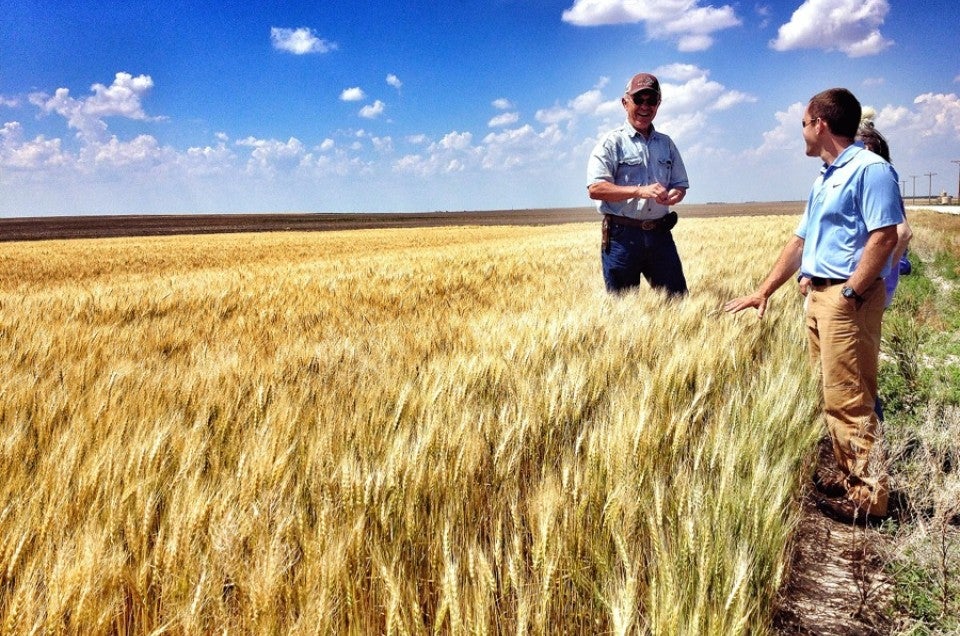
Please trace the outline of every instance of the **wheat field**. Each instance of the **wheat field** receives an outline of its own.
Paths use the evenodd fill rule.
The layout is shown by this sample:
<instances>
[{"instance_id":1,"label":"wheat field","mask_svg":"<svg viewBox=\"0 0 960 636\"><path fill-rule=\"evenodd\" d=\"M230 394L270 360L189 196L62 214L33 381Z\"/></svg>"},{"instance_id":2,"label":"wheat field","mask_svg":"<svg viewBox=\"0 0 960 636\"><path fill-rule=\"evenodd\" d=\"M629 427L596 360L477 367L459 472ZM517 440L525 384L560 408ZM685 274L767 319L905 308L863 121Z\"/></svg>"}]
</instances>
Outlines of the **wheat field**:
<instances>
[{"instance_id":1,"label":"wheat field","mask_svg":"<svg viewBox=\"0 0 960 636\"><path fill-rule=\"evenodd\" d=\"M764 319L720 312L721 303L752 288L766 272L796 221L786 217L683 220L675 232L692 294L674 302L646 288L616 299L605 294L599 270L599 223L536 227L478 227L0 243L0 555L0 632L7 634L765 634L799 512L796 502L820 428L815 380L806 367L799 296L781 291Z\"/></svg>"}]
</instances>

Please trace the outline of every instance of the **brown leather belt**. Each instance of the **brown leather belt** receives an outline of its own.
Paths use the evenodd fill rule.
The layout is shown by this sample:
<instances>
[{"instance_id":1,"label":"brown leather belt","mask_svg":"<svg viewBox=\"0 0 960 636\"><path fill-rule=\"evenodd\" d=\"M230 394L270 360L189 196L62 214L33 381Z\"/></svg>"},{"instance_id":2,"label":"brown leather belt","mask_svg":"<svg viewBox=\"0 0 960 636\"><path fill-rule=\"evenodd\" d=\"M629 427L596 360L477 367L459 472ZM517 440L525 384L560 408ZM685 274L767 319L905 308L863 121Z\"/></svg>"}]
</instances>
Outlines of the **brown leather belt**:
<instances>
[{"instance_id":1,"label":"brown leather belt","mask_svg":"<svg viewBox=\"0 0 960 636\"><path fill-rule=\"evenodd\" d=\"M623 226L639 228L646 231L651 231L659 229L663 226L666 217L662 217L657 219L637 219L620 215L607 214L603 215L608 219L610 223Z\"/></svg>"},{"instance_id":2,"label":"brown leather belt","mask_svg":"<svg viewBox=\"0 0 960 636\"><path fill-rule=\"evenodd\" d=\"M827 286L843 284L847 282L847 279L838 279L815 277L811 277L810 280L813 285L818 287L823 286Z\"/></svg>"},{"instance_id":3,"label":"brown leather belt","mask_svg":"<svg viewBox=\"0 0 960 636\"><path fill-rule=\"evenodd\" d=\"M813 285L817 287L838 285L847 283L849 279L843 279L823 278L813 276L815 277L810 277L810 280ZM880 280L883 278L881 276L874 280Z\"/></svg>"}]
</instances>

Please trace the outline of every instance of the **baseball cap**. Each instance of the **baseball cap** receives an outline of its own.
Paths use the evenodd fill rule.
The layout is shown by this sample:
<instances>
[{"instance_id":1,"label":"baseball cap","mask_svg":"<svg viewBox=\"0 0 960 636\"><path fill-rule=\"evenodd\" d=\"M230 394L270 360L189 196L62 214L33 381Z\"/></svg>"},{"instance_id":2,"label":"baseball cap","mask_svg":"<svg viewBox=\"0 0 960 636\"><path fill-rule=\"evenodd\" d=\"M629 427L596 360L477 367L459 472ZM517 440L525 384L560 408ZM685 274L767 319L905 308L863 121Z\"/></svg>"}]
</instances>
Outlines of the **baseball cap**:
<instances>
[{"instance_id":1,"label":"baseball cap","mask_svg":"<svg viewBox=\"0 0 960 636\"><path fill-rule=\"evenodd\" d=\"M660 86L656 77L648 73L639 73L634 76L626 86L625 94L632 95L645 90L650 90L660 95Z\"/></svg>"}]
</instances>

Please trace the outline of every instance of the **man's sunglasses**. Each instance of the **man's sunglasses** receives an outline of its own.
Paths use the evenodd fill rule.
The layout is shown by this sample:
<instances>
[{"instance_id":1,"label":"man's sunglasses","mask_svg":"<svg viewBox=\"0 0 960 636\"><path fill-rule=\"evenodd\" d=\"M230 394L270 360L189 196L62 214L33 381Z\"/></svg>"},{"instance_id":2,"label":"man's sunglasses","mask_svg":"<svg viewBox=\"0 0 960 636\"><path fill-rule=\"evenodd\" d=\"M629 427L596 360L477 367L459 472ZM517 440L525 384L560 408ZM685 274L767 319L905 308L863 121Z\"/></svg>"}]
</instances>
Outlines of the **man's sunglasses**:
<instances>
[{"instance_id":1,"label":"man's sunglasses","mask_svg":"<svg viewBox=\"0 0 960 636\"><path fill-rule=\"evenodd\" d=\"M660 102L659 96L644 96L639 93L632 94L632 100L635 105L640 106L644 105L654 107L652 106L657 106Z\"/></svg>"}]
</instances>

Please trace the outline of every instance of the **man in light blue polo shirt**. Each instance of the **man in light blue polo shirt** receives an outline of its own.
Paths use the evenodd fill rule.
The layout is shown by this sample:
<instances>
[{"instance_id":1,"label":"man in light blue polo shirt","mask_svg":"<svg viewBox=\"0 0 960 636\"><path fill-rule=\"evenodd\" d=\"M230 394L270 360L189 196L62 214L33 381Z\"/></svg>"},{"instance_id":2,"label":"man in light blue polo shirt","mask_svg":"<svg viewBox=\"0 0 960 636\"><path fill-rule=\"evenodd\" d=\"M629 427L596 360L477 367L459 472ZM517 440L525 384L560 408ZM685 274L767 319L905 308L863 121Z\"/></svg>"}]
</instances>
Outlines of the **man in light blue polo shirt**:
<instances>
[{"instance_id":1,"label":"man in light blue polo shirt","mask_svg":"<svg viewBox=\"0 0 960 636\"><path fill-rule=\"evenodd\" d=\"M801 121L807 156L822 158L823 168L812 188L807 205L794 236L787 243L767 277L753 294L727 302L724 309L734 313L753 306L762 319L769 297L800 269L812 282L805 316L811 362L817 366L823 383L824 413L839 471L831 475L819 472L814 482L826 497L818 502L824 512L846 522L861 522L886 516L888 500L887 480L879 454L879 429L875 406L882 317L886 293L883 277L890 267L890 256L897 243L897 225L903 221L898 175L889 163L854 142L861 116L861 105L847 89L830 89L812 97Z\"/></svg>"},{"instance_id":2,"label":"man in light blue polo shirt","mask_svg":"<svg viewBox=\"0 0 960 636\"><path fill-rule=\"evenodd\" d=\"M647 73L638 73L628 83L621 101L628 117L624 125L607 133L595 146L588 161L587 184L589 197L597 201L598 211L603 215L602 268L607 291L619 293L638 286L644 277L654 289L663 289L673 296L686 294L687 287L680 259L670 230L676 224L676 214L670 212L669 207L682 201L689 186L686 171L679 151L668 136L655 130L652 124L661 102L660 86L656 77Z\"/></svg>"}]
</instances>

